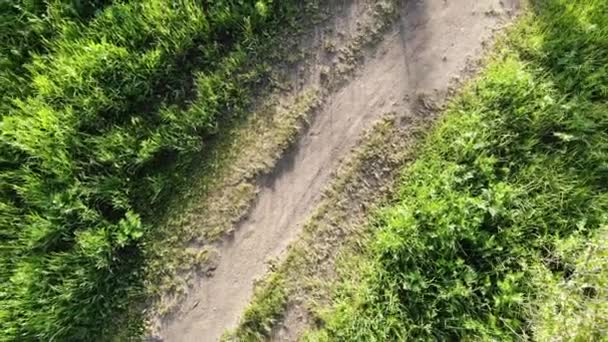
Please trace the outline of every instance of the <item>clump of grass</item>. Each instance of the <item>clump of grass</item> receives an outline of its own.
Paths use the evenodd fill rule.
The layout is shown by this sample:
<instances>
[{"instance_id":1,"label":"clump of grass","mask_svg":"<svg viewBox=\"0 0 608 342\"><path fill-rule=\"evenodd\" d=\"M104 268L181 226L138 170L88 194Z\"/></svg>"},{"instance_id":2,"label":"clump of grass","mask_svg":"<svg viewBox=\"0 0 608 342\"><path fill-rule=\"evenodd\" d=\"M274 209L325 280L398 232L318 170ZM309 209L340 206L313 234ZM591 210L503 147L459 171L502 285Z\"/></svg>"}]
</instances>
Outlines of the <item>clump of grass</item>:
<instances>
[{"instance_id":1,"label":"clump of grass","mask_svg":"<svg viewBox=\"0 0 608 342\"><path fill-rule=\"evenodd\" d=\"M269 336L277 320L279 320L287 305L287 300L288 292L285 286L285 275L281 272L274 272L264 280L264 284L259 284L254 295L257 300L251 305L246 310L237 329L233 331L226 332L222 338L223 341L259 341L263 340Z\"/></svg>"},{"instance_id":2,"label":"clump of grass","mask_svg":"<svg viewBox=\"0 0 608 342\"><path fill-rule=\"evenodd\" d=\"M359 271L364 275L356 287L347 280L337 290L335 308L324 315L323 328L306 336L310 340L459 340L568 339L569 332L555 328L558 319L577 323L572 334L583 339L603 335L605 327L602 299L605 293L584 289L584 279L590 279L595 290L605 283L605 272L594 273L593 279L585 278L588 268L584 262L571 260L562 248L568 241L581 244L607 223L608 195L606 191L608 152L607 82L608 72L608 4L604 1L575 1L547 0L534 3L529 14L511 31L481 77L453 102L424 145L417 161L403 172L397 200L375 215L377 232ZM553 293L592 297L583 303L544 296L548 284ZM599 251L588 260L601 263L603 253ZM600 243L591 238L590 246Z\"/></svg>"}]
</instances>

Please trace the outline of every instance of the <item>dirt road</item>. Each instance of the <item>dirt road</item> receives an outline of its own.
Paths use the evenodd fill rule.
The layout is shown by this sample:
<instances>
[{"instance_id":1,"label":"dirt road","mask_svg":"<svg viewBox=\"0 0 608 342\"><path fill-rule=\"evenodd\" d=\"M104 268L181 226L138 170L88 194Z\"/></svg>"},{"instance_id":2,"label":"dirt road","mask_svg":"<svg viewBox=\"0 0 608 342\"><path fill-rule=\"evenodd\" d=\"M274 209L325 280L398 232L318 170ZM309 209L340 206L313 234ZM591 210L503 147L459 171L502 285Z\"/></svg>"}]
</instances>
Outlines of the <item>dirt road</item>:
<instances>
[{"instance_id":1,"label":"dirt road","mask_svg":"<svg viewBox=\"0 0 608 342\"><path fill-rule=\"evenodd\" d=\"M484 41L490 38L494 30L509 19L518 6L515 0L412 0L402 2L399 8L400 17L376 47L365 52L363 62L358 65L353 77L344 85L328 94L306 133L300 137L294 149L285 155L275 170L260 184L256 203L247 219L240 223L232 237L221 243L219 264L212 277L200 278L179 314L164 322L160 335L166 341L217 341L225 330L235 326L252 295L254 281L266 273L268 260L278 257L298 235L302 224L318 202L323 189L340 162L354 147L362 132L391 111L404 116L425 115L424 107L430 102L439 103L447 96L451 82L466 72L466 66L482 54ZM318 39L336 39L338 48L347 45L349 37L355 34L357 27L361 25L362 12L369 10L369 3L362 1L341 1L340 16L333 21L335 37L319 35ZM307 73L341 66L330 61L323 51L318 51L318 65L313 65ZM322 87L323 77L314 78L301 88Z\"/></svg>"}]
</instances>

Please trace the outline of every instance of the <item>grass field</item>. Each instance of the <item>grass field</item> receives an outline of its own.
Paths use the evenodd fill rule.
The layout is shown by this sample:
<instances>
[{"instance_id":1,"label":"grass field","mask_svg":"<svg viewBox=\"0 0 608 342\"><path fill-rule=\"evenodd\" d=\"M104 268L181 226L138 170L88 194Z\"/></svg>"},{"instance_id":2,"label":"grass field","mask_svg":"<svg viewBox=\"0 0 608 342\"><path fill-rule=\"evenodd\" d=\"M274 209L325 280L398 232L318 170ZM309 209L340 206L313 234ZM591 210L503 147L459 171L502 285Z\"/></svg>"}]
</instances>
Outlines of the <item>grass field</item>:
<instances>
[{"instance_id":1,"label":"grass field","mask_svg":"<svg viewBox=\"0 0 608 342\"><path fill-rule=\"evenodd\" d=\"M395 200L374 215L373 224L377 231L362 261L355 263L336 289L333 308L321 315L321 329L309 333L305 339L328 341L482 340L592 341L605 338L608 328L608 267L606 249L608 217L608 56L608 2L601 0L533 0L528 11L500 42L485 71L457 97L423 144L417 161L403 171Z\"/></svg>"},{"instance_id":2,"label":"grass field","mask_svg":"<svg viewBox=\"0 0 608 342\"><path fill-rule=\"evenodd\" d=\"M183 166L196 153L205 153L205 140L218 133L219 123L243 114L252 101L254 88L267 79L273 39L285 28L293 27L303 7L315 2L285 1L206 1L202 0L100 1L0 1L0 36L4 44L0 49L0 110L0 288L0 340L111 340L124 313L141 291L142 271L142 240L155 226L147 221L170 194Z\"/></svg>"}]
</instances>

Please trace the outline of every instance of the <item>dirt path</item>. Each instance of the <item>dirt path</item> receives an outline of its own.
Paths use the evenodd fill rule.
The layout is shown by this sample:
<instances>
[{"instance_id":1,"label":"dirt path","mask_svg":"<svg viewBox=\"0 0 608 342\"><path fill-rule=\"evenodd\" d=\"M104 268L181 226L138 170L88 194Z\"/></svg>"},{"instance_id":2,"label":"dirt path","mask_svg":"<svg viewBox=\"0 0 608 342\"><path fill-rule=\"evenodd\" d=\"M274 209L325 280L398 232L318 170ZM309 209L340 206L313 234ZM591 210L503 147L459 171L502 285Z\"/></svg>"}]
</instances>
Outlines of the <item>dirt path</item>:
<instances>
[{"instance_id":1,"label":"dirt path","mask_svg":"<svg viewBox=\"0 0 608 342\"><path fill-rule=\"evenodd\" d=\"M340 162L355 146L362 132L387 113L394 112L408 116L425 114L425 107L436 101L442 101L448 93L450 81L465 71L468 62L482 51L483 43L516 7L516 0L436 0L416 1L404 1L400 8L401 18L375 51L370 51L353 79L328 97L312 122L308 131L299 140L296 147L286 155L275 170L260 187L257 201L250 214L235 230L234 235L220 246L220 262L212 277L200 279L199 284L190 293L186 309L164 324L160 335L167 341L217 341L226 329L234 327L252 295L254 281L266 273L269 259L277 258L300 233L302 224L319 201L323 189ZM340 18L336 32L356 26L359 2L350 3L352 17Z\"/></svg>"}]
</instances>

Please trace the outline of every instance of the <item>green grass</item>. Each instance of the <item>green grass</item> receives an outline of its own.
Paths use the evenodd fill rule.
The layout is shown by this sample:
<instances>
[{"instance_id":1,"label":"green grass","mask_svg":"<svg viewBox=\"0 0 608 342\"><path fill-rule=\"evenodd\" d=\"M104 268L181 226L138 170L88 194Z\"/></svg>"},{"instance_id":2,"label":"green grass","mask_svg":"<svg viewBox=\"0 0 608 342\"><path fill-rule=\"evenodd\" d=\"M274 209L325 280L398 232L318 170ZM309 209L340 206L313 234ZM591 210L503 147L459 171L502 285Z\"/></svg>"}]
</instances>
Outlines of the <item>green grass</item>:
<instances>
[{"instance_id":1,"label":"green grass","mask_svg":"<svg viewBox=\"0 0 608 342\"><path fill-rule=\"evenodd\" d=\"M292 1L205 1L201 0L101 1L57 1L0 2L4 11L0 17L3 42L0 69L2 87L9 90L1 96L0 147L0 320L0 340L107 340L115 334L121 317L141 294L143 237L155 229L149 220L171 193L174 185L183 175L181 171L195 153L205 153L205 141L217 133L220 122L243 114L253 99L255 89L267 79L274 40L284 28L292 27L308 2Z\"/></svg>"},{"instance_id":2,"label":"green grass","mask_svg":"<svg viewBox=\"0 0 608 342\"><path fill-rule=\"evenodd\" d=\"M608 219L608 60L608 2L601 0L545 0L533 2L526 14L500 43L486 70L456 98L421 148L418 160L404 171L397 192L397 199L376 214L373 221L377 231L364 261L353 271L358 277L345 277L336 291L333 308L324 314L321 328L308 334L304 339L334 341L460 340L598 340L606 336L606 272L605 229Z\"/></svg>"},{"instance_id":3,"label":"green grass","mask_svg":"<svg viewBox=\"0 0 608 342\"><path fill-rule=\"evenodd\" d=\"M254 296L254 303L248 307L241 318L239 325L234 331L225 332L222 338L223 341L261 341L267 339L276 323L281 317L287 307L288 295L286 284L285 274L281 272L272 272L256 290Z\"/></svg>"},{"instance_id":4,"label":"green grass","mask_svg":"<svg viewBox=\"0 0 608 342\"><path fill-rule=\"evenodd\" d=\"M31 90L29 77L26 67L34 54L42 55L48 52L45 42L54 38L65 28L78 25L86 22L98 11L110 2L105 0L84 1L74 0L53 0L49 1L27 0L1 0L0 5L0 40L2 44L0 48L0 107L0 117L10 110L11 98L27 95Z\"/></svg>"},{"instance_id":5,"label":"green grass","mask_svg":"<svg viewBox=\"0 0 608 342\"><path fill-rule=\"evenodd\" d=\"M542 287L535 310L535 315L532 322L534 337L540 341L599 341L606 338L608 331L608 226L603 226L589 238L582 234L574 234L568 238L561 241L556 245L556 255L570 267L569 276L565 277L552 271L544 265L539 265L534 281Z\"/></svg>"}]
</instances>

